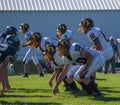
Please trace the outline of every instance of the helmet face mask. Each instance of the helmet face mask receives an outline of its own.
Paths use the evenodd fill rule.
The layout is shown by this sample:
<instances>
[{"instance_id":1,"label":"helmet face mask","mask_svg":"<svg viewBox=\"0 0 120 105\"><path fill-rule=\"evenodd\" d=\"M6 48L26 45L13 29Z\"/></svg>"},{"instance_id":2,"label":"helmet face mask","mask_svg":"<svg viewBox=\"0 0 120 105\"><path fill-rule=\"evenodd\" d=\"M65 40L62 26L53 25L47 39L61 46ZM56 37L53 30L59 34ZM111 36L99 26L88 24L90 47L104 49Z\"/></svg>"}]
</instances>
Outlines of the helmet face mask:
<instances>
[{"instance_id":1,"label":"helmet face mask","mask_svg":"<svg viewBox=\"0 0 120 105\"><path fill-rule=\"evenodd\" d=\"M51 61L52 59L52 54L51 56L48 52L44 52L44 61L47 62Z\"/></svg>"},{"instance_id":2,"label":"helmet face mask","mask_svg":"<svg viewBox=\"0 0 120 105\"><path fill-rule=\"evenodd\" d=\"M80 25L79 24L78 32L81 33L86 33L86 28L84 26Z\"/></svg>"},{"instance_id":3,"label":"helmet face mask","mask_svg":"<svg viewBox=\"0 0 120 105\"><path fill-rule=\"evenodd\" d=\"M39 42L34 39L30 40L30 45L34 46L35 48L39 47Z\"/></svg>"},{"instance_id":4,"label":"helmet face mask","mask_svg":"<svg viewBox=\"0 0 120 105\"><path fill-rule=\"evenodd\" d=\"M59 55L60 57L65 56L68 52L68 50L63 47L57 47L57 50L59 50Z\"/></svg>"},{"instance_id":5,"label":"helmet face mask","mask_svg":"<svg viewBox=\"0 0 120 105\"><path fill-rule=\"evenodd\" d=\"M20 32L22 33L26 33L27 32L24 28L20 27Z\"/></svg>"}]
</instances>

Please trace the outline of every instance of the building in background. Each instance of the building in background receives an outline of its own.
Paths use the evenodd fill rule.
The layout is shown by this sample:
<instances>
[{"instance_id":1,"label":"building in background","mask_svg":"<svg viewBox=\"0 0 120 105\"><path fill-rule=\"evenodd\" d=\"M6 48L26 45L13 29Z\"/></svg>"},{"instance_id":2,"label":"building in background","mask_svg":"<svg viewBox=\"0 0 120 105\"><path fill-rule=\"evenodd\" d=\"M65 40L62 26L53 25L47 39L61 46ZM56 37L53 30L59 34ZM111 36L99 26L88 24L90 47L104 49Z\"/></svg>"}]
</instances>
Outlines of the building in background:
<instances>
[{"instance_id":1,"label":"building in background","mask_svg":"<svg viewBox=\"0 0 120 105\"><path fill-rule=\"evenodd\" d=\"M50 36L55 37L56 31L58 24L63 23L67 25L69 29L71 29L76 37L76 40L84 44L85 45L89 46L90 44L85 35L81 36L79 35L77 31L80 20L84 17L88 17L94 20L96 26L100 27L107 35L108 37L114 35L115 39L120 38L119 24L120 22L120 0L0 0L0 32L4 32L6 25L11 25L15 26L19 29L20 24L23 22L27 23L31 26L31 30L40 32L43 36ZM26 51L26 48L22 48L19 53L19 59L22 59ZM25 40L23 35L19 36L22 41Z\"/></svg>"}]
</instances>

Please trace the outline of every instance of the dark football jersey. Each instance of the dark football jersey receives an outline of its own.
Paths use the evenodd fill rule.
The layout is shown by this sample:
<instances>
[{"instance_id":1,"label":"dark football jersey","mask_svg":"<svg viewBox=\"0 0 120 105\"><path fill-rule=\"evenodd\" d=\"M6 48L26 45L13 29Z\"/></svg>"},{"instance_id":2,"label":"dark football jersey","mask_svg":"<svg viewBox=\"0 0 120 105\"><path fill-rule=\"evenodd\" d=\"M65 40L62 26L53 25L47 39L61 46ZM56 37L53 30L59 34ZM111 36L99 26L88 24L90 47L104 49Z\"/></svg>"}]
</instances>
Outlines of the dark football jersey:
<instances>
[{"instance_id":1,"label":"dark football jersey","mask_svg":"<svg viewBox=\"0 0 120 105\"><path fill-rule=\"evenodd\" d=\"M1 63L6 59L4 58L9 57L11 61L14 61L16 59L17 55L16 52L17 54L17 50L13 47L6 44L0 43L0 63Z\"/></svg>"}]
</instances>

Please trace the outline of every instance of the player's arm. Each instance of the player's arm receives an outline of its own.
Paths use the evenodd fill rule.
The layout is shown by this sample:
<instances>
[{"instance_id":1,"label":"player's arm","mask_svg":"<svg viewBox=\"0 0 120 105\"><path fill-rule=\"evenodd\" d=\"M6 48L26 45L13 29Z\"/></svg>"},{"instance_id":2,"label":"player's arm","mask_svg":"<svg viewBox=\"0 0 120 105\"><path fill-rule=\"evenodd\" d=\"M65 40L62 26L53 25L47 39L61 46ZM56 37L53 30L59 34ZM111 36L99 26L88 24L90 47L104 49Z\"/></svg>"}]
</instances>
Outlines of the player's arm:
<instances>
[{"instance_id":1,"label":"player's arm","mask_svg":"<svg viewBox=\"0 0 120 105\"><path fill-rule=\"evenodd\" d=\"M21 45L22 47L29 46L31 42L29 41L25 42L22 42Z\"/></svg>"},{"instance_id":2,"label":"player's arm","mask_svg":"<svg viewBox=\"0 0 120 105\"><path fill-rule=\"evenodd\" d=\"M98 38L98 37L93 40L94 43L93 48L100 51L102 50L102 46Z\"/></svg>"},{"instance_id":3,"label":"player's arm","mask_svg":"<svg viewBox=\"0 0 120 105\"><path fill-rule=\"evenodd\" d=\"M57 79L53 92L55 96L58 92L58 87L65 77L69 69L70 65L65 65L64 68L58 77L58 79Z\"/></svg>"},{"instance_id":4,"label":"player's arm","mask_svg":"<svg viewBox=\"0 0 120 105\"><path fill-rule=\"evenodd\" d=\"M91 65L92 61L93 61L93 57L90 53L85 50L82 51L82 57L83 55L86 59L87 57L87 62L85 68L81 71L80 76L81 77L83 77L88 70Z\"/></svg>"},{"instance_id":5,"label":"player's arm","mask_svg":"<svg viewBox=\"0 0 120 105\"><path fill-rule=\"evenodd\" d=\"M8 79L8 74L7 69L8 71L7 67L9 62L10 62L10 58L8 57L6 57L2 65L2 69L5 83L5 87L8 91L10 88L10 87Z\"/></svg>"},{"instance_id":6,"label":"player's arm","mask_svg":"<svg viewBox=\"0 0 120 105\"><path fill-rule=\"evenodd\" d=\"M98 50L102 50L102 46L98 37L98 35L96 35L93 33L90 34L90 39L92 40L94 44L93 48L97 49Z\"/></svg>"},{"instance_id":7,"label":"player's arm","mask_svg":"<svg viewBox=\"0 0 120 105\"><path fill-rule=\"evenodd\" d=\"M52 87L54 85L52 83L56 76L56 71L54 71L50 78L49 82L49 86Z\"/></svg>"}]
</instances>

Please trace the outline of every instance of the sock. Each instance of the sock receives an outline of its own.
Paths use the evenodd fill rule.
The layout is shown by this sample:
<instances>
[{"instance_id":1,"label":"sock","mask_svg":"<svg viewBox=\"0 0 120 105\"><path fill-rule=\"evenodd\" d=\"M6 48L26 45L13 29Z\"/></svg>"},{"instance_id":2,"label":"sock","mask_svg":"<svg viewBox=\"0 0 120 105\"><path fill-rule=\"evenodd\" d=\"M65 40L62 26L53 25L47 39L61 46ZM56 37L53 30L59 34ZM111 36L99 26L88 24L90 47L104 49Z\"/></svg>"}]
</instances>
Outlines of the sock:
<instances>
[{"instance_id":1,"label":"sock","mask_svg":"<svg viewBox=\"0 0 120 105\"><path fill-rule=\"evenodd\" d=\"M91 80L89 84L88 85L88 86L92 91L96 93L100 93L100 92L97 88L95 82Z\"/></svg>"}]
</instances>

